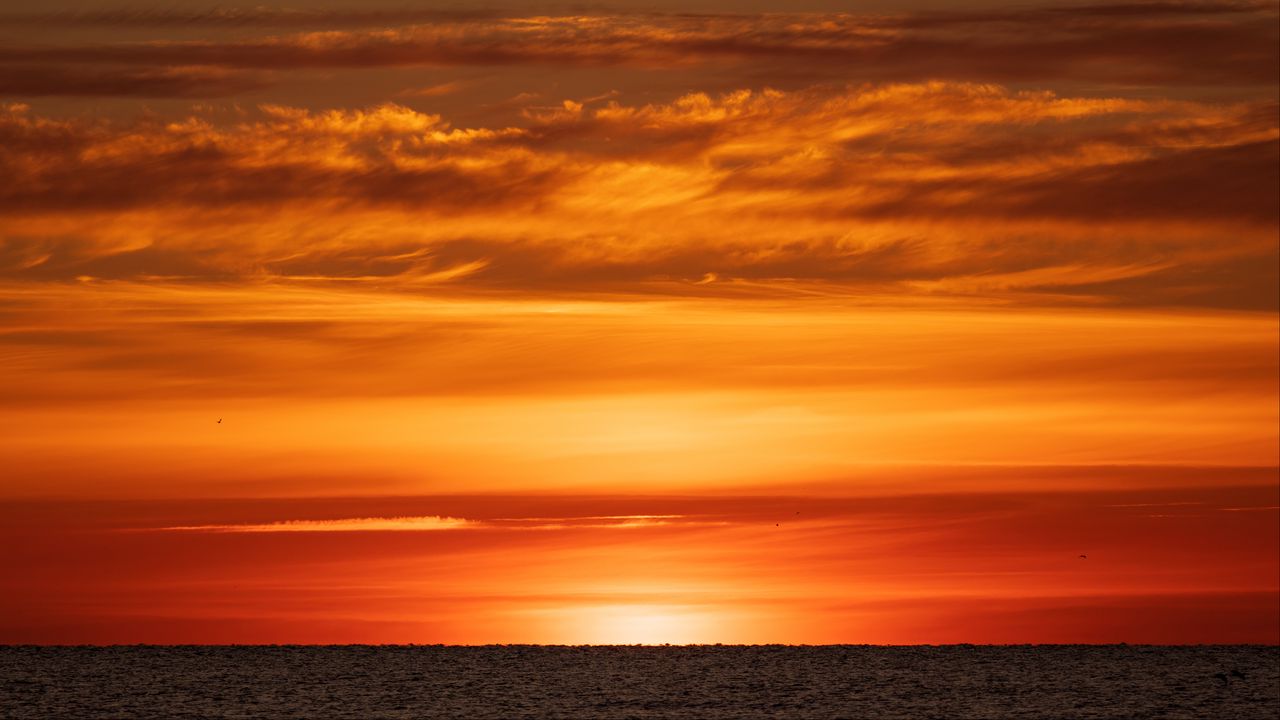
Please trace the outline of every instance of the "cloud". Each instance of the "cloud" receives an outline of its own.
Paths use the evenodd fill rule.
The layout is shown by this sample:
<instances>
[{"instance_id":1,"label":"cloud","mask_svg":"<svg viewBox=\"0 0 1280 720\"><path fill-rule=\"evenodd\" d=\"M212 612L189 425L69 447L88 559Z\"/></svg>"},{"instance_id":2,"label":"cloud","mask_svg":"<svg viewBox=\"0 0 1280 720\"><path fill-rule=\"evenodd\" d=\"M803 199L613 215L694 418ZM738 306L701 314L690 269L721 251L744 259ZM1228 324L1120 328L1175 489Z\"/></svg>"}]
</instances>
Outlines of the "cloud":
<instances>
[{"instance_id":1,"label":"cloud","mask_svg":"<svg viewBox=\"0 0 1280 720\"><path fill-rule=\"evenodd\" d=\"M389 104L358 110L313 111L268 104L228 118L203 112L176 119L94 120L42 116L19 104L0 110L1 276L23 280L190 280L279 279L501 289L703 293L752 293L769 284L821 283L885 293L1034 293L1047 300L1274 308L1270 264L1280 209L1275 103L1227 103L1075 97L983 85L935 83L688 94L672 102L640 105L566 103L527 112L523 124L457 128L443 117Z\"/></svg>"},{"instance_id":2,"label":"cloud","mask_svg":"<svg viewBox=\"0 0 1280 720\"><path fill-rule=\"evenodd\" d=\"M0 13L0 25L23 26L116 26L139 27L188 26L294 26L323 25L336 27L368 25L388 26L427 22L440 23L486 20L518 19L510 13L494 9L386 9L362 11L318 8L277 8L261 6L190 11L171 9L120 9ZM884 23L906 26L960 25L978 23L1044 22L1050 19L1081 18L1242 15L1264 13L1274 10L1274 3L1244 0L1191 1L1175 0L1146 2L1079 4L1064 7L1044 6L1025 6L1016 10L928 11L886 16L871 14L872 18ZM748 19L762 17L748 13L671 13L648 12L624 13L588 13L576 17L598 17L633 18L654 22L721 18ZM769 13L773 17L805 17L801 14Z\"/></svg>"},{"instance_id":3,"label":"cloud","mask_svg":"<svg viewBox=\"0 0 1280 720\"><path fill-rule=\"evenodd\" d=\"M498 17L499 13L489 10L432 9L412 10L407 9L363 11L297 8L258 7L216 8L205 11L184 11L173 9L116 9L49 12L0 13L0 26L73 27L116 26L133 28L146 27L225 27L234 28L257 27L351 27L431 22L460 22Z\"/></svg>"},{"instance_id":4,"label":"cloud","mask_svg":"<svg viewBox=\"0 0 1280 720\"><path fill-rule=\"evenodd\" d=\"M399 97L436 97L453 94L466 87L468 83L461 81L452 81L423 87L406 89L396 94Z\"/></svg>"},{"instance_id":5,"label":"cloud","mask_svg":"<svg viewBox=\"0 0 1280 720\"><path fill-rule=\"evenodd\" d=\"M336 14L274 11L231 11L189 15L165 13L55 15L63 23L107 21L128 25L131 17L141 26L191 26L320 24L343 27L392 23L391 27L368 30L330 30L231 40L169 40L106 44L12 45L0 50L0 63L123 64L150 68L195 65L242 69L363 68L418 66L524 66L535 64L581 67L627 66L642 69L667 69L728 64L758 72L859 81L965 80L987 82L1068 81L1081 83L1264 86L1277 82L1277 32L1274 6L1233 3L1159 3L1148 6L1122 5L1034 9L997 13L924 13L897 15L807 14L646 14L498 17L469 13L432 15L426 24L394 25L425 20L411 13ZM37 16L9 16L16 24Z\"/></svg>"},{"instance_id":6,"label":"cloud","mask_svg":"<svg viewBox=\"0 0 1280 720\"><path fill-rule=\"evenodd\" d=\"M569 517L503 518L480 520L440 516L369 517L313 520L291 520L262 523L242 523L160 527L153 530L167 532L254 533L303 532L407 532L453 530L482 530L533 531L614 529L625 530L679 525L685 527L721 525L726 523L692 520L680 515L625 515Z\"/></svg>"},{"instance_id":7,"label":"cloud","mask_svg":"<svg viewBox=\"0 0 1280 720\"><path fill-rule=\"evenodd\" d=\"M77 65L39 65L11 64L0 66L0 95L17 97L66 96L164 98L202 98L231 96L263 88L269 84L262 73L206 67L114 68L88 67Z\"/></svg>"},{"instance_id":8,"label":"cloud","mask_svg":"<svg viewBox=\"0 0 1280 720\"><path fill-rule=\"evenodd\" d=\"M318 532L415 531L433 531L463 529L471 527L470 521L460 518L433 516L417 516L413 517L375 517L322 520L291 520L266 523L181 526L156 528L161 531L240 533Z\"/></svg>"},{"instance_id":9,"label":"cloud","mask_svg":"<svg viewBox=\"0 0 1280 720\"><path fill-rule=\"evenodd\" d=\"M202 28L305 27L338 27L393 26L410 23L461 23L473 20L498 18L501 14L492 10L433 9L347 10L298 8L270 8L256 5L256 8L216 8L209 10L146 9L65 10L51 13L0 13L0 27L120 27L131 28L198 27Z\"/></svg>"},{"instance_id":10,"label":"cloud","mask_svg":"<svg viewBox=\"0 0 1280 720\"><path fill-rule=\"evenodd\" d=\"M515 134L519 130L452 130L437 116L418 113L396 105L385 105L365 111L314 113L275 106L263 106L260 122L219 129L197 118L176 124L144 120L133 126L111 128L95 122L55 121L28 118L24 110L11 108L0 121L0 136L10 141L0 161L13 176L0 187L0 206L29 211L116 210L140 206L199 206L272 205L291 200L326 200L339 205L404 205L447 212L535 197L553 178L554 168L537 166L528 155L495 150L479 158L464 148Z\"/></svg>"},{"instance_id":11,"label":"cloud","mask_svg":"<svg viewBox=\"0 0 1280 720\"><path fill-rule=\"evenodd\" d=\"M1188 149L1179 152L1153 153L1151 157L1023 177L977 177L960 175L940 180L909 180L890 200L850 206L845 211L860 218L899 217L914 211L938 217L993 216L1108 220L1185 218L1195 220L1222 218L1271 225L1280 221L1280 178L1272 171L1280 162L1280 140L1268 140L1229 146ZM1199 184L1212 178L1212 188Z\"/></svg>"}]
</instances>

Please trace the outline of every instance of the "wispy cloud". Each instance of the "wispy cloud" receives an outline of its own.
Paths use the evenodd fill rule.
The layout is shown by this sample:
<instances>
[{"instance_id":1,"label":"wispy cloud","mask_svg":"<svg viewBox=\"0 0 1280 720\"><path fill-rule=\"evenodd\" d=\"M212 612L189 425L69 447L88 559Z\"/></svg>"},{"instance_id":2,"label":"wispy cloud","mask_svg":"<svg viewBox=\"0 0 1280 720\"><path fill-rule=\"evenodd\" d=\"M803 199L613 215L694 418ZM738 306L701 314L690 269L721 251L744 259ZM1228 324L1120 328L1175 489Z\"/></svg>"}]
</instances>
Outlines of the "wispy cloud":
<instances>
[{"instance_id":1,"label":"wispy cloud","mask_svg":"<svg viewBox=\"0 0 1280 720\"><path fill-rule=\"evenodd\" d=\"M312 520L286 520L263 523L235 523L158 527L149 530L168 532L244 533L321 532L406 532L460 530L491 530L536 531L599 529L617 529L622 530L657 527L672 525L693 526L722 525L727 523L719 521L694 520L682 515L620 515L610 516L515 518L502 518L482 520L443 516L368 517Z\"/></svg>"},{"instance_id":2,"label":"wispy cloud","mask_svg":"<svg viewBox=\"0 0 1280 720\"><path fill-rule=\"evenodd\" d=\"M288 520L265 523L217 524L154 528L159 531L187 532L246 533L315 532L392 531L436 531L475 528L474 522L460 518L433 516L408 516L404 517L373 517L318 520Z\"/></svg>"}]
</instances>

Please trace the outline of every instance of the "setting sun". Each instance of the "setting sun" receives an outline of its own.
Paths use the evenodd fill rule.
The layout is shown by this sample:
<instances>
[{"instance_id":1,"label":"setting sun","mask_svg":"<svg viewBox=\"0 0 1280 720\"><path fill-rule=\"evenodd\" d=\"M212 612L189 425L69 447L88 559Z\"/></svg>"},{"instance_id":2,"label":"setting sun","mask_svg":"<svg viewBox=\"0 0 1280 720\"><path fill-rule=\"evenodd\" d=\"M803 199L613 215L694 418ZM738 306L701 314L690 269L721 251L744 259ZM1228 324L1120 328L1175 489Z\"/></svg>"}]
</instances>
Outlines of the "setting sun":
<instances>
[{"instance_id":1,"label":"setting sun","mask_svg":"<svg viewBox=\"0 0 1280 720\"><path fill-rule=\"evenodd\" d=\"M550 613L552 618L556 618L572 644L621 645L703 644L714 642L716 637L724 636L723 620L714 613L702 609L671 605L603 605L597 606L574 607L564 611Z\"/></svg>"}]
</instances>

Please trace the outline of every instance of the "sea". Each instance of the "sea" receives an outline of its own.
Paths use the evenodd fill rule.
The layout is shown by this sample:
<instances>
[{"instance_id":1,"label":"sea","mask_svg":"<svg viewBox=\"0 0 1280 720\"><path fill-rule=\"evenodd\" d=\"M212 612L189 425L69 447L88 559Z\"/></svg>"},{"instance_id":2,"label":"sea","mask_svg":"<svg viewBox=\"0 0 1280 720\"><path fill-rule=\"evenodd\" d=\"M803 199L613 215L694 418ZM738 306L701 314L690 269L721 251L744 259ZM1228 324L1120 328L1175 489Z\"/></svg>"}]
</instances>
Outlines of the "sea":
<instances>
[{"instance_id":1,"label":"sea","mask_svg":"<svg viewBox=\"0 0 1280 720\"><path fill-rule=\"evenodd\" d=\"M686 718L702 720L768 718L1002 719L1007 718L1153 718L1272 719L1280 717L1280 648L1273 646L1143 646L1139 645L917 646L407 646L216 646L0 647L0 716L7 718L496 718Z\"/></svg>"}]
</instances>

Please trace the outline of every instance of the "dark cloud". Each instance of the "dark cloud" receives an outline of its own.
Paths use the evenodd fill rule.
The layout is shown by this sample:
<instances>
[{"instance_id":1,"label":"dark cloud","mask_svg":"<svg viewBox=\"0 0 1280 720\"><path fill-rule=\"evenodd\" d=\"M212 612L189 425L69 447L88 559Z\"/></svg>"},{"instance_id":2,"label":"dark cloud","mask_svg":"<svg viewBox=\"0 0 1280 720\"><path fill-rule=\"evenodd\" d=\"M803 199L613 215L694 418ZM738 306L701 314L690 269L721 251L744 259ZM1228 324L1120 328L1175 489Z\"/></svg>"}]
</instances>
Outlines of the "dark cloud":
<instances>
[{"instance_id":1,"label":"dark cloud","mask_svg":"<svg viewBox=\"0 0 1280 720\"><path fill-rule=\"evenodd\" d=\"M256 7L216 8L204 11L185 11L174 9L112 9L52 12L0 13L0 26L75 27L226 27L231 28L254 27L342 27L385 26L432 22L459 22L497 17L499 13L491 10L423 9L371 10L367 11L347 10Z\"/></svg>"},{"instance_id":2,"label":"dark cloud","mask_svg":"<svg viewBox=\"0 0 1280 720\"><path fill-rule=\"evenodd\" d=\"M1150 2L1075 4L1060 6L1027 6L1009 10L933 11L895 17L892 21L895 26L916 28L943 27L971 24L1006 24L1017 25L1071 22L1090 23L1099 20L1146 18L1170 19L1265 14L1275 12L1275 2L1221 0L1204 2L1164 1L1155 0Z\"/></svg>"},{"instance_id":3,"label":"dark cloud","mask_svg":"<svg viewBox=\"0 0 1280 720\"><path fill-rule=\"evenodd\" d=\"M1210 15L1263 12L1275 9L1275 3L1262 1L1233 1L1204 2L1158 1L1141 2L1081 5L1076 5L1059 8L1047 8L1045 12L1063 15L1088 17L1093 16L1111 17L1116 16L1132 16L1147 17L1163 15Z\"/></svg>"},{"instance_id":4,"label":"dark cloud","mask_svg":"<svg viewBox=\"0 0 1280 720\"><path fill-rule=\"evenodd\" d=\"M1203 307L1243 310L1280 311L1280 248L1274 247L1260 252L1221 260L1179 264L1172 267L1133 277L1100 282L1083 282L1072 285L1050 284L1034 288L1040 292L1109 298L1117 305L1149 305Z\"/></svg>"},{"instance_id":5,"label":"dark cloud","mask_svg":"<svg viewBox=\"0 0 1280 720\"><path fill-rule=\"evenodd\" d=\"M424 23L453 23L518 17L520 13L493 8L409 9L356 10L327 8L277 8L261 6L187 11L175 9L114 9L0 13L0 26L75 27L285 27L386 27ZM1070 5L1063 7L1027 7L1004 11L925 11L903 15L870 14L863 16L889 27L945 26L982 23L1044 23L1046 14L1058 20L1174 16L1224 16L1273 12L1275 3L1225 0L1204 2L1158 1L1148 2ZM601 11L579 5L571 9L573 15L645 19L651 22L702 21L721 19L751 19L759 16L747 13L723 12L684 12L678 13ZM565 9L547 8L546 15L566 15Z\"/></svg>"},{"instance_id":6,"label":"dark cloud","mask_svg":"<svg viewBox=\"0 0 1280 720\"><path fill-rule=\"evenodd\" d=\"M443 16L429 23L376 31L341 31L228 41L198 40L71 45L13 45L0 49L0 63L53 64L109 63L151 68L194 65L244 69L362 68L438 65L524 65L532 63L590 67L684 68L703 63L732 63L746 73L762 64L784 77L798 72L867 81L942 79L1000 82L1061 81L1132 84L1257 86L1280 82L1277 18L1272 6L1200 3L1158 3L1142 14L1132 5L1039 9L997 14L939 14L899 16L807 15L618 15L541 20ZM188 16L192 24L203 18L229 22L240 16L234 13ZM294 15L267 12L263 18L296 19ZM347 19L358 25L358 13Z\"/></svg>"},{"instance_id":7,"label":"dark cloud","mask_svg":"<svg viewBox=\"0 0 1280 720\"><path fill-rule=\"evenodd\" d=\"M141 168L130 164L105 164L83 174L73 173L48 178L57 188L8 187L0 196L0 206L38 211L75 210L112 210L140 206L201 206L219 208L237 205L268 206L289 202L327 201L332 209L353 206L398 206L439 213L447 213L536 200L555 179L554 173L531 170L517 164L492 171L472 171L451 167L411 170L386 167L363 170L337 170L301 163L286 163L264 168L231 167L219 152L194 148L157 156Z\"/></svg>"},{"instance_id":8,"label":"dark cloud","mask_svg":"<svg viewBox=\"0 0 1280 720\"><path fill-rule=\"evenodd\" d=\"M259 73L212 68L164 67L157 69L130 67L107 69L77 65L14 65L0 65L0 94L15 97L57 96L173 98L206 98L231 96L263 88L270 84L263 75Z\"/></svg>"},{"instance_id":9,"label":"dark cloud","mask_svg":"<svg viewBox=\"0 0 1280 720\"><path fill-rule=\"evenodd\" d=\"M170 277L211 281L236 279L241 274L237 268L228 266L223 255L214 248L168 248L149 245L143 247L114 251L82 238L68 237L39 238L11 236L3 238L0 248L0 277L47 281L71 280L81 276L91 276L107 279L135 279L151 277Z\"/></svg>"},{"instance_id":10,"label":"dark cloud","mask_svg":"<svg viewBox=\"0 0 1280 720\"><path fill-rule=\"evenodd\" d=\"M1265 225L1280 223L1280 142L1270 141L1168 152L1152 158L1087 168L1043 173L1030 178L970 177L902 183L895 199L843 208L848 216L866 218L901 218L913 215L945 218L988 217L1113 221L1183 218L1189 220L1234 219Z\"/></svg>"},{"instance_id":11,"label":"dark cloud","mask_svg":"<svg viewBox=\"0 0 1280 720\"><path fill-rule=\"evenodd\" d=\"M352 170L285 156L270 164L252 166L244 164L240 155L214 143L196 140L178 146L88 162L59 148L42 157L10 148L10 152L0 152L0 172L10 179L0 181L0 208L23 212L92 211L174 207L276 206L289 202L323 202L332 211L345 207L396 206L445 214L492 206L534 203L561 179L554 170L535 168L518 159L494 168L472 169L446 164L420 169L398 167L388 162ZM41 165L31 173L22 171L32 158Z\"/></svg>"}]
</instances>

